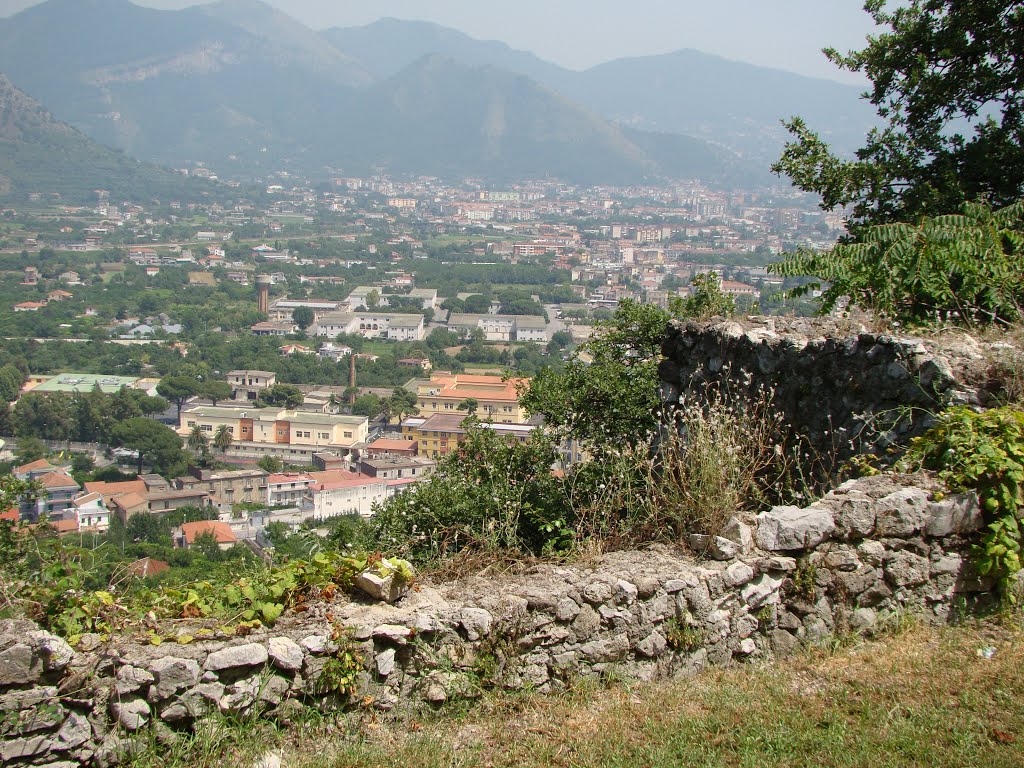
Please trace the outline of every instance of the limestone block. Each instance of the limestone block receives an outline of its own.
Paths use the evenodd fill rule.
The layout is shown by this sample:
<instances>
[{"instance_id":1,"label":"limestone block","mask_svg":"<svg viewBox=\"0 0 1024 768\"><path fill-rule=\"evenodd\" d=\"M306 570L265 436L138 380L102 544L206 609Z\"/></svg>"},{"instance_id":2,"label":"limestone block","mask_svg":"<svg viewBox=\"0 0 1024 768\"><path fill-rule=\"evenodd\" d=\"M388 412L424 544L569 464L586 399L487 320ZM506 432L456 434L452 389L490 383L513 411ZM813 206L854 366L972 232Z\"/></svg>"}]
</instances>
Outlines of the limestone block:
<instances>
[{"instance_id":1,"label":"limestone block","mask_svg":"<svg viewBox=\"0 0 1024 768\"><path fill-rule=\"evenodd\" d=\"M152 715L149 705L143 699L115 700L111 705L111 712L121 726L129 731L136 731L146 724Z\"/></svg>"},{"instance_id":2,"label":"limestone block","mask_svg":"<svg viewBox=\"0 0 1024 768\"><path fill-rule=\"evenodd\" d=\"M780 590L784 579L764 573L741 589L741 596L749 608L757 608L766 604L775 604L780 602Z\"/></svg>"},{"instance_id":3,"label":"limestone block","mask_svg":"<svg viewBox=\"0 0 1024 768\"><path fill-rule=\"evenodd\" d=\"M158 701L169 697L181 690L193 686L198 682L200 674L200 668L197 662L191 659L185 659L174 657L164 657L154 660L150 665L148 671L153 675L155 682L150 686L149 697L151 701Z\"/></svg>"},{"instance_id":4,"label":"limestone block","mask_svg":"<svg viewBox=\"0 0 1024 768\"><path fill-rule=\"evenodd\" d=\"M393 671L395 667L395 660L396 652L394 648L389 648L377 655L375 662L378 675L385 678L389 676Z\"/></svg>"},{"instance_id":5,"label":"limestone block","mask_svg":"<svg viewBox=\"0 0 1024 768\"><path fill-rule=\"evenodd\" d=\"M885 537L907 538L922 530L927 525L929 517L928 509L930 504L926 492L918 488L903 488L888 495L877 501L875 506L877 536Z\"/></svg>"},{"instance_id":6,"label":"limestone block","mask_svg":"<svg viewBox=\"0 0 1024 768\"><path fill-rule=\"evenodd\" d=\"M638 589L636 585L622 579L618 579L613 587L613 600L618 605L632 605L638 597Z\"/></svg>"},{"instance_id":7,"label":"limestone block","mask_svg":"<svg viewBox=\"0 0 1024 768\"><path fill-rule=\"evenodd\" d=\"M477 640L486 635L490 632L493 622L493 618L487 610L480 608L467 607L462 609L459 614L459 623L465 631L468 639L472 641Z\"/></svg>"},{"instance_id":8,"label":"limestone block","mask_svg":"<svg viewBox=\"0 0 1024 768\"><path fill-rule=\"evenodd\" d=\"M742 586L752 580L754 576L754 569L745 563L741 562L737 562L730 565L723 574L723 578L727 586L732 587Z\"/></svg>"},{"instance_id":9,"label":"limestone block","mask_svg":"<svg viewBox=\"0 0 1024 768\"><path fill-rule=\"evenodd\" d=\"M558 601L555 612L555 618L559 621L570 621L576 617L580 611L580 607L575 601L568 597L564 597Z\"/></svg>"},{"instance_id":10,"label":"limestone block","mask_svg":"<svg viewBox=\"0 0 1024 768\"><path fill-rule=\"evenodd\" d=\"M579 650L580 654L591 663L605 663L619 661L627 656L630 646L627 634L619 634L611 637L597 640L583 644Z\"/></svg>"},{"instance_id":11,"label":"limestone block","mask_svg":"<svg viewBox=\"0 0 1024 768\"><path fill-rule=\"evenodd\" d=\"M750 527L734 516L726 524L720 533L721 537L731 541L739 545L741 553L749 553L753 548L753 533Z\"/></svg>"},{"instance_id":12,"label":"limestone block","mask_svg":"<svg viewBox=\"0 0 1024 768\"><path fill-rule=\"evenodd\" d=\"M851 490L845 493L831 493L825 496L822 502L832 508L838 534L843 538L848 540L868 538L875 532L876 519L875 502L871 497L861 491Z\"/></svg>"},{"instance_id":13,"label":"limestone block","mask_svg":"<svg viewBox=\"0 0 1024 768\"><path fill-rule=\"evenodd\" d=\"M699 555L720 561L725 561L733 559L741 553L741 545L731 540L718 536L710 536L699 534L693 534L688 537L688 543L691 549Z\"/></svg>"},{"instance_id":14,"label":"limestone block","mask_svg":"<svg viewBox=\"0 0 1024 768\"><path fill-rule=\"evenodd\" d=\"M589 605L582 605L579 612L573 621L571 627L577 638L581 642L590 638L600 629L601 621L599 614Z\"/></svg>"},{"instance_id":15,"label":"limestone block","mask_svg":"<svg viewBox=\"0 0 1024 768\"><path fill-rule=\"evenodd\" d=\"M126 665L121 667L117 670L115 688L116 693L121 696L137 692L142 688L154 682L154 675L142 668L130 665Z\"/></svg>"},{"instance_id":16,"label":"limestone block","mask_svg":"<svg viewBox=\"0 0 1024 768\"><path fill-rule=\"evenodd\" d=\"M633 649L640 655L650 658L655 658L659 657L665 653L667 649L667 641L664 635L659 631L654 631L635 644Z\"/></svg>"},{"instance_id":17,"label":"limestone block","mask_svg":"<svg viewBox=\"0 0 1024 768\"><path fill-rule=\"evenodd\" d=\"M930 536L942 537L957 533L971 532L980 529L983 523L983 517L976 492L972 492L947 496L941 501L929 503L927 509L928 519L925 528L925 533Z\"/></svg>"},{"instance_id":18,"label":"limestone block","mask_svg":"<svg viewBox=\"0 0 1024 768\"><path fill-rule=\"evenodd\" d=\"M758 526L756 539L758 546L767 551L803 550L811 548L826 540L835 528L833 517L827 507L820 505L813 505L806 508L790 506L777 506L758 515Z\"/></svg>"},{"instance_id":19,"label":"limestone block","mask_svg":"<svg viewBox=\"0 0 1024 768\"><path fill-rule=\"evenodd\" d=\"M886 576L890 583L897 587L904 587L915 586L927 582L930 571L930 564L927 559L908 551L892 552L886 559L885 564Z\"/></svg>"},{"instance_id":20,"label":"limestone block","mask_svg":"<svg viewBox=\"0 0 1024 768\"><path fill-rule=\"evenodd\" d=\"M276 668L286 671L294 671L300 669L304 655L301 647L294 641L287 637L274 637L267 642L268 657Z\"/></svg>"},{"instance_id":21,"label":"limestone block","mask_svg":"<svg viewBox=\"0 0 1024 768\"><path fill-rule=\"evenodd\" d=\"M258 643L249 643L242 645L234 646L211 653L207 658L203 666L205 670L214 672L232 668L256 666L265 664L269 658L267 648Z\"/></svg>"}]
</instances>

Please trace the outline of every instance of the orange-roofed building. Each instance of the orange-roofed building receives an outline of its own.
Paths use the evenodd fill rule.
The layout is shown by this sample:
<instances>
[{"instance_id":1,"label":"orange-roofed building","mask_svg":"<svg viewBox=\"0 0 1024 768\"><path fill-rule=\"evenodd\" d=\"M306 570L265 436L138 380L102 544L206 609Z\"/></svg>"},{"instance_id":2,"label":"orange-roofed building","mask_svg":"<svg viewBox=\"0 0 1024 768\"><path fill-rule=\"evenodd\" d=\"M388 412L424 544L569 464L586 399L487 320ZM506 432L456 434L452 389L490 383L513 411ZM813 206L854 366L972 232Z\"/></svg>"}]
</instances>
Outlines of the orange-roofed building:
<instances>
[{"instance_id":1,"label":"orange-roofed building","mask_svg":"<svg viewBox=\"0 0 1024 768\"><path fill-rule=\"evenodd\" d=\"M384 501L388 495L388 487L387 480L345 470L308 473L311 482L306 491L300 507L303 513L318 519L333 517L348 514L371 515L374 503Z\"/></svg>"},{"instance_id":2,"label":"orange-roofed building","mask_svg":"<svg viewBox=\"0 0 1024 768\"><path fill-rule=\"evenodd\" d=\"M417 403L421 415L425 417L440 413L468 414L466 410L459 411L458 406L468 400L476 400L475 415L484 420L509 424L524 423L528 417L526 411L518 402L518 389L527 383L528 379L518 378L503 379L499 376L456 374L445 372L433 372L429 382L421 383L417 389Z\"/></svg>"},{"instance_id":3,"label":"orange-roofed building","mask_svg":"<svg viewBox=\"0 0 1024 768\"><path fill-rule=\"evenodd\" d=\"M109 504L109 508L124 524L136 514L149 513L150 511L148 500L145 494L131 492L119 494L110 498Z\"/></svg>"},{"instance_id":4,"label":"orange-roofed building","mask_svg":"<svg viewBox=\"0 0 1024 768\"><path fill-rule=\"evenodd\" d=\"M12 474L19 480L29 480L51 472L59 470L59 467L52 465L47 459L39 459L32 462L16 467L12 470Z\"/></svg>"},{"instance_id":5,"label":"orange-roofed building","mask_svg":"<svg viewBox=\"0 0 1024 768\"><path fill-rule=\"evenodd\" d=\"M394 456L411 457L416 455L418 451L418 443L412 440L398 439L379 439L367 445L366 450L367 456L371 458L377 458L385 456Z\"/></svg>"},{"instance_id":6,"label":"orange-roofed building","mask_svg":"<svg viewBox=\"0 0 1024 768\"><path fill-rule=\"evenodd\" d=\"M91 481L86 482L84 488L87 493L98 493L103 497L106 504L109 505L112 499L119 495L129 493L136 493L142 495L146 494L147 488L145 480L137 480L114 482Z\"/></svg>"},{"instance_id":7,"label":"orange-roofed building","mask_svg":"<svg viewBox=\"0 0 1024 768\"><path fill-rule=\"evenodd\" d=\"M20 512L18 508L14 507L0 513L0 521L18 522L20 519Z\"/></svg>"},{"instance_id":8,"label":"orange-roofed building","mask_svg":"<svg viewBox=\"0 0 1024 768\"><path fill-rule=\"evenodd\" d=\"M79 528L77 518L71 517L72 518L49 521L48 525L58 533L58 535L64 535L78 532Z\"/></svg>"},{"instance_id":9,"label":"orange-roofed building","mask_svg":"<svg viewBox=\"0 0 1024 768\"><path fill-rule=\"evenodd\" d=\"M181 526L179 535L175 537L175 541L178 546L187 549L194 545L196 539L204 534L211 534L220 549L227 549L237 544L237 538L229 525L225 522L214 520L208 520L185 523Z\"/></svg>"}]
</instances>

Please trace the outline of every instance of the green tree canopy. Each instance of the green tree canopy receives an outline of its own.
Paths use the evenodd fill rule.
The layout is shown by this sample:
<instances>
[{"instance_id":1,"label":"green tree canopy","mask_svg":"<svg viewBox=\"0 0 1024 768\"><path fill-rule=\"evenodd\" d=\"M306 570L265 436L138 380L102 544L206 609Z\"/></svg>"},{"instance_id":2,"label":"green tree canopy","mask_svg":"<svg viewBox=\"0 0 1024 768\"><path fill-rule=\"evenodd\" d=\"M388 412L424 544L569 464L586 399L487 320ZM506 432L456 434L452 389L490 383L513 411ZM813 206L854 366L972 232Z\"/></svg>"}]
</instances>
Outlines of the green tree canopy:
<instances>
[{"instance_id":1,"label":"green tree canopy","mask_svg":"<svg viewBox=\"0 0 1024 768\"><path fill-rule=\"evenodd\" d=\"M967 201L986 199L998 207L1024 197L1024 29L1024 4L1018 0L911 0L888 12L885 0L867 0L864 8L885 31L868 39L866 48L844 54L829 48L824 53L843 70L865 73L873 85L868 95L885 125L870 132L854 160L842 159L798 117L786 123L794 138L772 170L790 177L799 188L820 194L826 210L852 205L852 232L862 225L916 220L919 216L953 213Z\"/></svg>"},{"instance_id":2,"label":"green tree canopy","mask_svg":"<svg viewBox=\"0 0 1024 768\"><path fill-rule=\"evenodd\" d=\"M294 309L292 313L292 320L303 330L307 329L314 321L315 316L313 310L309 307L301 306Z\"/></svg>"},{"instance_id":3,"label":"green tree canopy","mask_svg":"<svg viewBox=\"0 0 1024 768\"><path fill-rule=\"evenodd\" d=\"M262 407L279 407L287 409L294 409L301 405L304 399L302 392L296 386L287 384L276 384L261 391L256 403Z\"/></svg>"},{"instance_id":4,"label":"green tree canopy","mask_svg":"<svg viewBox=\"0 0 1024 768\"><path fill-rule=\"evenodd\" d=\"M657 371L662 340L670 315L656 306L627 300L620 303L610 320L598 323L594 337L581 347L560 373L548 367L540 370L521 395L521 401L531 414L543 415L548 426L565 436L602 445L628 444L635 445L649 442L658 427L660 408Z\"/></svg>"},{"instance_id":5,"label":"green tree canopy","mask_svg":"<svg viewBox=\"0 0 1024 768\"><path fill-rule=\"evenodd\" d=\"M200 390L200 394L210 400L215 407L218 401L225 400L231 397L232 393L232 387L225 381L212 378L203 382Z\"/></svg>"},{"instance_id":6,"label":"green tree canopy","mask_svg":"<svg viewBox=\"0 0 1024 768\"><path fill-rule=\"evenodd\" d=\"M673 315L681 318L706 319L717 316L729 317L736 313L735 300L729 295L722 293L719 277L712 272L695 274L691 282L692 294L684 299L677 297L670 297L670 308Z\"/></svg>"},{"instance_id":7,"label":"green tree canopy","mask_svg":"<svg viewBox=\"0 0 1024 768\"><path fill-rule=\"evenodd\" d=\"M138 472L142 474L144 462L148 462L157 473L164 474L173 474L173 470L181 468L186 459L181 440L175 431L160 423L146 417L135 417L116 425L112 431L111 440L113 444L138 453Z\"/></svg>"},{"instance_id":8,"label":"green tree canopy","mask_svg":"<svg viewBox=\"0 0 1024 768\"><path fill-rule=\"evenodd\" d=\"M182 375L172 375L164 378L157 384L157 391L160 395L176 405L179 421L184 404L191 398L199 394L203 383L194 377Z\"/></svg>"}]
</instances>

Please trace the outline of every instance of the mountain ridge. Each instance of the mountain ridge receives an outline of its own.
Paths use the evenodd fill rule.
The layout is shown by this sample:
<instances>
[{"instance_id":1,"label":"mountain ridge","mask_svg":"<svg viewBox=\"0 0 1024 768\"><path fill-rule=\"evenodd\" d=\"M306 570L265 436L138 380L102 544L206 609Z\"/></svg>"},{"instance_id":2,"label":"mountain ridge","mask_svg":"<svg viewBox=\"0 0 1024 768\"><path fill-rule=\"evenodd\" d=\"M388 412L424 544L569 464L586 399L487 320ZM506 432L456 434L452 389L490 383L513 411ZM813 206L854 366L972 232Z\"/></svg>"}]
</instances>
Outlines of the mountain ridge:
<instances>
[{"instance_id":1,"label":"mountain ridge","mask_svg":"<svg viewBox=\"0 0 1024 768\"><path fill-rule=\"evenodd\" d=\"M62 199L84 202L95 200L94 189L107 189L115 199L150 200L156 198L187 200L213 197L224 190L209 182L187 178L168 170L134 160L121 153L97 143L73 127L59 121L39 102L12 84L5 74L0 71L0 199L22 199L31 192L58 193Z\"/></svg>"},{"instance_id":2,"label":"mountain ridge","mask_svg":"<svg viewBox=\"0 0 1024 768\"><path fill-rule=\"evenodd\" d=\"M480 41L441 25L392 19L360 28L316 32L260 0L226 0L173 12L142 8L126 0L49 0L0 22L0 69L64 120L95 139L149 161L174 165L204 161L226 176L249 177L280 169L322 176L330 169L387 168L393 173L425 173L440 169L461 175L513 178L541 174L575 181L630 180L706 176L713 180L756 172L767 178L767 159L781 140L778 119L788 114L750 96L732 96L712 83L694 92L689 71L704 65L671 64L681 57L613 63L606 70L574 72L495 41ZM668 72L652 76L650 67L664 66ZM746 100L758 109L740 110Z\"/></svg>"}]
</instances>

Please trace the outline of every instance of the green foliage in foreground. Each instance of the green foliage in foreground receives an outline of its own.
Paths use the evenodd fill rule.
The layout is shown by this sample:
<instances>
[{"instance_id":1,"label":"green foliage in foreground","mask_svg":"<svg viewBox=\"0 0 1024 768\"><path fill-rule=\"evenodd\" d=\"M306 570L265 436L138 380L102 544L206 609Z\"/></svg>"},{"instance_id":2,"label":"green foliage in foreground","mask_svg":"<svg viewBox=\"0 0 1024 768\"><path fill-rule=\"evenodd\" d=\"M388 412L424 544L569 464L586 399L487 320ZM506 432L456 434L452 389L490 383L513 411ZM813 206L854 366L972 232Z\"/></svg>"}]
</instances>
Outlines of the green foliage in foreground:
<instances>
[{"instance_id":1,"label":"green foliage in foreground","mask_svg":"<svg viewBox=\"0 0 1024 768\"><path fill-rule=\"evenodd\" d=\"M884 32L868 38L865 48L845 55L831 48L824 52L839 68L865 74L872 84L868 95L885 125L872 130L852 161L839 156L798 117L786 123L793 138L771 170L788 175L799 188L820 195L825 210L852 206L852 230L856 233L865 225L914 220L923 215L943 214L958 209L966 200L987 199L1001 206L1024 197L1024 102L1021 30L1024 26L1024 5L1018 0L906 0L887 11L885 0L866 0L865 9Z\"/></svg>"},{"instance_id":2,"label":"green foliage in foreground","mask_svg":"<svg viewBox=\"0 0 1024 768\"><path fill-rule=\"evenodd\" d=\"M236 565L228 569L213 569L205 579L178 584L168 583L154 586L117 571L109 582L100 578L107 552L74 546L73 540L60 538L47 526L30 527L0 520L0 615L25 616L74 643L82 634L91 632L103 635L170 619L203 618L221 621L225 631L234 631L234 623L249 627L273 623L286 609L300 607L313 593L328 600L335 591L349 587L355 574L372 567L383 576L393 572L399 579L410 580L413 575L404 561L361 555L348 556L329 551L318 552L307 559L295 559L270 567L252 563L240 577ZM1 488L5 496L23 493L24 485L9 482ZM151 631L151 643L160 644L165 636ZM171 636L166 638L188 643L192 638Z\"/></svg>"},{"instance_id":3,"label":"green foliage in foreground","mask_svg":"<svg viewBox=\"0 0 1024 768\"><path fill-rule=\"evenodd\" d=\"M907 461L938 472L949 488L956 491L974 490L978 493L986 525L982 541L975 548L979 572L996 578L1005 600L1016 602L1013 586L1022 567L1024 536L1024 412L1007 407L977 413L966 407L956 407L942 414L937 425L923 436L914 440Z\"/></svg>"},{"instance_id":4,"label":"green foliage in foreground","mask_svg":"<svg viewBox=\"0 0 1024 768\"><path fill-rule=\"evenodd\" d=\"M521 401L531 414L543 415L546 425L558 435L595 444L630 445L649 444L657 430L661 410L657 381L657 368L663 337L670 315L656 306L627 300L620 303L611 319L597 324L594 338L581 346L577 355L559 372L549 368L541 370L521 395Z\"/></svg>"},{"instance_id":5,"label":"green foliage in foreground","mask_svg":"<svg viewBox=\"0 0 1024 768\"><path fill-rule=\"evenodd\" d=\"M801 250L768 268L784 276L811 276L819 279L794 291L798 296L829 283L822 296L821 312L830 312L845 298L852 304L894 320L914 324L949 320L969 324L1009 324L1020 320L1024 309L1024 200L994 211L986 204L965 203L962 214L925 217L917 225L898 223L880 225L862 230L858 242L842 243L825 252Z\"/></svg>"}]
</instances>

